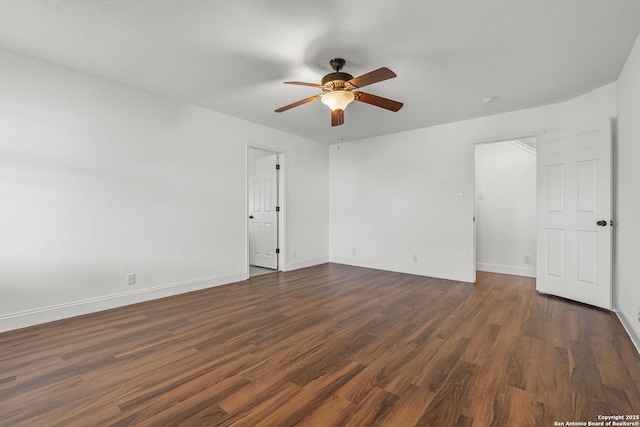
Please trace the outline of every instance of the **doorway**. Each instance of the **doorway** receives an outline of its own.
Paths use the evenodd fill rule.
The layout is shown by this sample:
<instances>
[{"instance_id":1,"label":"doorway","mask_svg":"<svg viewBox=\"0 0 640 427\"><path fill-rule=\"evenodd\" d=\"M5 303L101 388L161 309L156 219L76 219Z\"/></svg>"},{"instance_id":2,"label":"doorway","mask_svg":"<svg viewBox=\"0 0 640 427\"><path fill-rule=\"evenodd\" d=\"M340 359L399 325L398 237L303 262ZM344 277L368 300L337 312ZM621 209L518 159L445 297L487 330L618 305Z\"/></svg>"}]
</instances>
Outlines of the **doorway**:
<instances>
[{"instance_id":1,"label":"doorway","mask_svg":"<svg viewBox=\"0 0 640 427\"><path fill-rule=\"evenodd\" d=\"M475 270L532 277L536 275L536 136L477 144L475 148Z\"/></svg>"},{"instance_id":2,"label":"doorway","mask_svg":"<svg viewBox=\"0 0 640 427\"><path fill-rule=\"evenodd\" d=\"M280 251L279 246L281 222L280 190L281 184L280 172L282 154L271 150L253 147L248 147L247 205L248 209L247 229L248 241L248 273L249 277L275 272L280 269Z\"/></svg>"}]
</instances>

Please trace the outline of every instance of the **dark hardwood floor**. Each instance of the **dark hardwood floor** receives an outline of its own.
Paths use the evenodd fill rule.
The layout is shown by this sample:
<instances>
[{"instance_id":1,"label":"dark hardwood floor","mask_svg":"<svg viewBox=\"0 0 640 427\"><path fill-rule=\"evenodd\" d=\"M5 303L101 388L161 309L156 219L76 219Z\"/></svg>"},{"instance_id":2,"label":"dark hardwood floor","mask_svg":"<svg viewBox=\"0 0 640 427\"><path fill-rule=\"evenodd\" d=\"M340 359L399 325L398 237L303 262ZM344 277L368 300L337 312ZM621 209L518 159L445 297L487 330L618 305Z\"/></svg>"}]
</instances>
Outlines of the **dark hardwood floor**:
<instances>
[{"instance_id":1,"label":"dark hardwood floor","mask_svg":"<svg viewBox=\"0 0 640 427\"><path fill-rule=\"evenodd\" d=\"M327 264L296 271L259 276L242 282L0 334L0 426L173 426L214 426L218 425L279 426L553 426L555 421L598 421L598 415L636 415L640 413L640 358L614 313L536 293L533 279L479 272L477 285L333 264Z\"/></svg>"}]
</instances>

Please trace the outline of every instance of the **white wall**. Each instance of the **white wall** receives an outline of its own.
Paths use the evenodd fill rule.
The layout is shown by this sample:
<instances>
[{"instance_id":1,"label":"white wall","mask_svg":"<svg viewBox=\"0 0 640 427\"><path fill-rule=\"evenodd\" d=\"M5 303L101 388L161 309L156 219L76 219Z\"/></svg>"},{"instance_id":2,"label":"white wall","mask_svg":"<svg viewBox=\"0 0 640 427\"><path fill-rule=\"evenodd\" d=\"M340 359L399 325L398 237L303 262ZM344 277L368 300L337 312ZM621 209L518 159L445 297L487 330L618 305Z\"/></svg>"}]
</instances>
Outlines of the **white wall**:
<instances>
[{"instance_id":1,"label":"white wall","mask_svg":"<svg viewBox=\"0 0 640 427\"><path fill-rule=\"evenodd\" d=\"M286 270L331 261L468 281L473 279L473 144L535 134L538 130L559 128L617 114L617 83L612 83L568 102L351 142L330 147L153 94L9 52L0 49L0 205L3 211L0 223L0 331L245 278L246 271L246 144L259 145L285 152ZM620 258L620 294L637 306L639 297L631 282L639 277L631 258L638 253L638 233L630 218L637 217L637 201L628 197L638 177L632 161L637 160L638 49L637 45L621 77L620 108L626 115L620 124L620 180L631 178L620 186L619 219L631 236L618 239L618 251L629 255ZM126 286L126 274L136 272L138 284ZM294 249L298 258L289 258Z\"/></svg>"},{"instance_id":2,"label":"white wall","mask_svg":"<svg viewBox=\"0 0 640 427\"><path fill-rule=\"evenodd\" d=\"M476 253L476 270L535 277L536 272L535 264L536 244L536 158L535 151L507 141L475 145L475 179ZM525 263L525 256L529 256L529 263Z\"/></svg>"},{"instance_id":3,"label":"white wall","mask_svg":"<svg viewBox=\"0 0 640 427\"><path fill-rule=\"evenodd\" d=\"M549 130L617 115L616 83L612 83L575 99L562 103L350 142L330 147L331 237L330 259L335 262L472 282L474 275L473 244L474 144L533 135L544 129ZM413 262L413 254L417 254L417 261Z\"/></svg>"},{"instance_id":4,"label":"white wall","mask_svg":"<svg viewBox=\"0 0 640 427\"><path fill-rule=\"evenodd\" d=\"M638 187L640 183L640 36L636 41L618 80L618 99L619 105L617 149L617 172L615 178L617 182L617 210L615 231L617 262L617 285L618 291L617 306L624 324L640 350L640 323L638 319L640 308L640 192Z\"/></svg>"},{"instance_id":5,"label":"white wall","mask_svg":"<svg viewBox=\"0 0 640 427\"><path fill-rule=\"evenodd\" d=\"M285 269L328 261L328 147L311 141L4 50L0 50L0 204L3 213L0 223L0 331L157 297L244 279L247 273L246 200L247 144L262 144L286 152L286 245L297 252L296 264L288 259ZM137 285L127 286L127 273L137 273Z\"/></svg>"}]
</instances>

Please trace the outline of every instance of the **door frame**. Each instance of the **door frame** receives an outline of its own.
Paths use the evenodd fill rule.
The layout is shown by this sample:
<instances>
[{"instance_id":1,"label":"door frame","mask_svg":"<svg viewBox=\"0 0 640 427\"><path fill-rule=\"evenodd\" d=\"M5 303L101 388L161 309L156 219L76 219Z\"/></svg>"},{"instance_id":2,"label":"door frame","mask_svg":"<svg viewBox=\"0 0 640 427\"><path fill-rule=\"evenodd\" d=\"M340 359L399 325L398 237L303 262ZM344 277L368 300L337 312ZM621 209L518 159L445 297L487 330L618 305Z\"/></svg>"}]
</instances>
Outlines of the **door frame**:
<instances>
[{"instance_id":1,"label":"door frame","mask_svg":"<svg viewBox=\"0 0 640 427\"><path fill-rule=\"evenodd\" d=\"M277 245L279 249L277 256L278 271L288 271L285 264L286 258L286 231L285 227L286 209L286 199L285 195L286 187L286 163L285 165L286 156L285 152L276 148L264 145L247 142L245 150L245 207L244 211L245 231L245 277L247 280L250 276L250 259L249 223L248 219L249 213L249 199L250 191L249 187L250 155L251 150L261 151L277 155L280 167L278 176L277 195L279 210L277 217L278 237L278 241Z\"/></svg>"},{"instance_id":2,"label":"door frame","mask_svg":"<svg viewBox=\"0 0 640 427\"><path fill-rule=\"evenodd\" d=\"M472 172L473 176L473 184L471 192L472 198L472 211L473 215L472 236L472 242L473 246L471 263L471 271L472 283L476 283L477 245L477 225L476 218L477 214L476 209L476 190L477 186L476 177L476 171L477 165L476 158L477 152L476 147L479 145L502 142L511 140L529 138L537 138L541 131L537 130L535 131L524 132L513 136L514 134L475 141L472 146L473 148L473 168ZM538 190L536 188L536 196Z\"/></svg>"}]
</instances>

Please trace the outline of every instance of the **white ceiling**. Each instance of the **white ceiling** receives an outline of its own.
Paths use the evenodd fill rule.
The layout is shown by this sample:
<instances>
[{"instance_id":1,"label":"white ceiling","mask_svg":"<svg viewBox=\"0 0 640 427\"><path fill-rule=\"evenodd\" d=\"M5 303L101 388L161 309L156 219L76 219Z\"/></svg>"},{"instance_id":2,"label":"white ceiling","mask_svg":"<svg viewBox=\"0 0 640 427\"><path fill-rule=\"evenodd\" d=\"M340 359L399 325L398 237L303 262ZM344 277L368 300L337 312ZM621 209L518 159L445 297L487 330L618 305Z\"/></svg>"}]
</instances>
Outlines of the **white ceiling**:
<instances>
[{"instance_id":1,"label":"white ceiling","mask_svg":"<svg viewBox=\"0 0 640 427\"><path fill-rule=\"evenodd\" d=\"M328 60L338 56L348 60L344 71L357 76L382 66L390 67L399 77L366 87L363 91L405 102L398 114L357 102L347 107L342 134L346 141L547 104L569 99L616 80L640 30L640 0L311 0L0 0L0 46L5 48L315 140L331 144L337 142L338 130L330 126L330 110L318 101L278 114L274 109L320 92L312 87L283 85L281 81L296 80L316 83L330 71ZM481 98L490 95L496 98L492 105L483 105Z\"/></svg>"}]
</instances>

